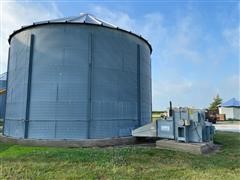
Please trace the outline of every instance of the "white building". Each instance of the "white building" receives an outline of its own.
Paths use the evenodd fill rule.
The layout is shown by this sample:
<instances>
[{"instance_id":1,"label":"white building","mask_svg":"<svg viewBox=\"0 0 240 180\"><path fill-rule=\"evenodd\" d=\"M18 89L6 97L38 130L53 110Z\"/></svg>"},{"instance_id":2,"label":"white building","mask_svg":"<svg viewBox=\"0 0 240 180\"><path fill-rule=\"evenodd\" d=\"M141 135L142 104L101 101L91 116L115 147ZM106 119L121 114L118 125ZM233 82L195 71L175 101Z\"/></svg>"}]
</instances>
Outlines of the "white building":
<instances>
[{"instance_id":1,"label":"white building","mask_svg":"<svg viewBox=\"0 0 240 180\"><path fill-rule=\"evenodd\" d=\"M234 98L230 99L230 100L223 103L219 106L219 114L225 114L227 120L228 119L239 119L240 121L240 101L239 101Z\"/></svg>"}]
</instances>

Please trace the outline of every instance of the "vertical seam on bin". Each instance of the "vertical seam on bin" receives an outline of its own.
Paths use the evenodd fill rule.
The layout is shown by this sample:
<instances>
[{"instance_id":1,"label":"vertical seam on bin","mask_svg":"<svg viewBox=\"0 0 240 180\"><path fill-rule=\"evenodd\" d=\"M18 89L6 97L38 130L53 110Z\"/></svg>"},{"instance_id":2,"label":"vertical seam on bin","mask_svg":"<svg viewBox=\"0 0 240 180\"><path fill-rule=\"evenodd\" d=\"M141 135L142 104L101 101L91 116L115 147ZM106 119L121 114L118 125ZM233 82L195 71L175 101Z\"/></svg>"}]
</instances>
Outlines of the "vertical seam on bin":
<instances>
[{"instance_id":1,"label":"vertical seam on bin","mask_svg":"<svg viewBox=\"0 0 240 180\"><path fill-rule=\"evenodd\" d=\"M88 121L87 129L88 127L87 132L87 138L90 139L91 135L91 129L92 113L92 74L93 76L92 72L93 68L92 66L93 58L93 35L94 34L90 33L89 37L88 52L89 50L88 61L88 119L87 123Z\"/></svg>"},{"instance_id":2,"label":"vertical seam on bin","mask_svg":"<svg viewBox=\"0 0 240 180\"><path fill-rule=\"evenodd\" d=\"M140 62L141 64L140 59L140 46L141 45L137 44L137 81L138 85L137 85L138 90L136 91L138 91L137 95L138 93L137 99L138 97L137 102L138 118L138 127L142 126L141 125L141 76L140 72L141 74L140 70L141 66Z\"/></svg>"},{"instance_id":3,"label":"vertical seam on bin","mask_svg":"<svg viewBox=\"0 0 240 180\"><path fill-rule=\"evenodd\" d=\"M8 87L8 81L9 71L10 57L10 51L11 47L10 45L8 52L8 58L7 69L6 84L6 94L5 101L5 105L4 109L5 107L4 111L3 126L3 130L2 131L3 135L5 135L4 132L5 132L5 128L6 116L6 111L7 103L7 99L8 89L7 91Z\"/></svg>"},{"instance_id":4,"label":"vertical seam on bin","mask_svg":"<svg viewBox=\"0 0 240 180\"><path fill-rule=\"evenodd\" d=\"M150 93L149 99L151 103L151 104L150 107L151 105L150 110L150 120L152 123L152 73L151 66L152 62L150 57L150 68L149 66L150 70L150 90L149 95Z\"/></svg>"},{"instance_id":5,"label":"vertical seam on bin","mask_svg":"<svg viewBox=\"0 0 240 180\"><path fill-rule=\"evenodd\" d=\"M59 98L59 83L57 83L56 92L56 102L58 102Z\"/></svg>"},{"instance_id":6,"label":"vertical seam on bin","mask_svg":"<svg viewBox=\"0 0 240 180\"><path fill-rule=\"evenodd\" d=\"M32 67L33 63L32 65L33 57L33 48L34 40L34 36L35 35L31 34L30 41L30 47L29 58L28 75L27 93L26 109L25 120L25 127L24 138L28 138L28 132L29 122L30 110L30 106L31 90L32 73Z\"/></svg>"},{"instance_id":7,"label":"vertical seam on bin","mask_svg":"<svg viewBox=\"0 0 240 180\"><path fill-rule=\"evenodd\" d=\"M59 95L59 78L58 80L56 90L56 100L55 98L57 105L55 108L54 117L54 138L56 138L57 132L57 125L56 114L58 105Z\"/></svg>"}]
</instances>

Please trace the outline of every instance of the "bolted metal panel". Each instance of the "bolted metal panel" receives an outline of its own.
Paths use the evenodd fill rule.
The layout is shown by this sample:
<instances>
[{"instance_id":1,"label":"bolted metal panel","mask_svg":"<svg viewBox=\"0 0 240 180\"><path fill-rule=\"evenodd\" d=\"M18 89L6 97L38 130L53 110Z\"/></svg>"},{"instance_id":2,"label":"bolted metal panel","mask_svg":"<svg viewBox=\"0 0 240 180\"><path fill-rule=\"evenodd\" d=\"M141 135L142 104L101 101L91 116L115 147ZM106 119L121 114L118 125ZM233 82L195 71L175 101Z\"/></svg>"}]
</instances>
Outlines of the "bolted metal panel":
<instances>
[{"instance_id":1,"label":"bolted metal panel","mask_svg":"<svg viewBox=\"0 0 240 180\"><path fill-rule=\"evenodd\" d=\"M12 119L5 119L5 122L4 135L15 137L24 137L24 121Z\"/></svg>"},{"instance_id":2,"label":"bolted metal panel","mask_svg":"<svg viewBox=\"0 0 240 180\"><path fill-rule=\"evenodd\" d=\"M141 125L147 124L149 121L149 117L151 117L151 111L152 113L151 104L151 98L152 100L151 93L151 69L150 54L149 49L144 46L144 44L140 46L140 60L141 64L140 69L140 76L141 88L140 86L141 92Z\"/></svg>"},{"instance_id":3,"label":"bolted metal panel","mask_svg":"<svg viewBox=\"0 0 240 180\"><path fill-rule=\"evenodd\" d=\"M129 136L129 135L134 128L135 121L134 120L126 119L117 119L113 120L107 120L109 121L103 120L99 121L95 121L91 127L91 138L101 138L116 137Z\"/></svg>"},{"instance_id":4,"label":"bolted metal panel","mask_svg":"<svg viewBox=\"0 0 240 180\"><path fill-rule=\"evenodd\" d=\"M6 111L5 118L4 135L16 137L24 137L24 126L26 107L27 87L28 67L30 47L29 44L30 36L27 32L23 32L17 35L12 41L9 62L7 84L7 90Z\"/></svg>"},{"instance_id":5,"label":"bolted metal panel","mask_svg":"<svg viewBox=\"0 0 240 180\"><path fill-rule=\"evenodd\" d=\"M13 136L12 128L17 128L22 130L22 134L14 134L14 136L23 137L24 133L24 123L22 129L18 127L13 127L15 121L10 125L10 118L14 119L14 113L19 113L15 119L24 122L27 102L27 90L29 71L28 72L30 47L26 45L31 35L34 34L34 45L32 57L31 87L31 98L29 98L29 117L28 134L27 138L48 139L72 139L105 138L127 136L131 136L131 130L150 122L151 112L151 92L150 55L150 49L147 43L141 39L137 37L125 32L98 26L71 24L50 24L42 26L37 26L33 28L26 29L14 35L11 39L11 52L10 57L7 105L6 122L6 135ZM17 104L12 102L13 97L23 97L21 103ZM23 56L21 62L14 52L21 50ZM18 64L24 64L20 73ZM15 81L20 74L21 80ZM23 44L18 44L19 38Z\"/></svg>"},{"instance_id":6,"label":"bolted metal panel","mask_svg":"<svg viewBox=\"0 0 240 180\"><path fill-rule=\"evenodd\" d=\"M44 121L49 122L47 126L48 131L44 131L45 135L40 138L58 138L63 139L68 138L72 139L77 138L82 139L87 138L87 123L88 83L88 42L86 36L88 36L88 31L84 30L80 33L78 29L74 30L67 26L66 27L58 28L54 26L45 29L44 33L40 29L34 33L39 35L36 38L35 48L43 50L34 54L33 62L32 91L30 121L32 125L37 124L40 128L45 126L45 124L40 122ZM73 36L78 32L78 37L74 40ZM31 137L32 138L37 138L33 131ZM45 73L44 78L40 75ZM46 39L51 42L46 43ZM70 38L72 42L69 41Z\"/></svg>"},{"instance_id":7,"label":"bolted metal panel","mask_svg":"<svg viewBox=\"0 0 240 180\"><path fill-rule=\"evenodd\" d=\"M29 123L28 138L45 139L54 139L55 137L55 121L49 121L51 120L45 121L34 121L30 120Z\"/></svg>"}]
</instances>

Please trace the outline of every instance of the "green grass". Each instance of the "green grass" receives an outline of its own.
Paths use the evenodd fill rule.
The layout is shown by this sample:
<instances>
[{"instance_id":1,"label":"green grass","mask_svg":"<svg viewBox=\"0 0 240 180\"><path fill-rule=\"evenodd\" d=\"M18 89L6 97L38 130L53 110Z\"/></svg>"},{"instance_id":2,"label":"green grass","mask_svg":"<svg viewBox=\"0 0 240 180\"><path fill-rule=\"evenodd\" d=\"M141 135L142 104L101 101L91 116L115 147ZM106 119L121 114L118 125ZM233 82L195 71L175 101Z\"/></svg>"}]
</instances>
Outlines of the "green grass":
<instances>
[{"instance_id":1,"label":"green grass","mask_svg":"<svg viewBox=\"0 0 240 180\"><path fill-rule=\"evenodd\" d=\"M0 143L0 179L239 179L240 175L240 138L238 133L228 133L218 132L215 137L215 142L222 144L222 148L219 152L209 155L193 155L185 153L156 149L153 147L141 147L137 146L131 147L91 148L75 148L69 149L61 148L31 147Z\"/></svg>"}]
</instances>

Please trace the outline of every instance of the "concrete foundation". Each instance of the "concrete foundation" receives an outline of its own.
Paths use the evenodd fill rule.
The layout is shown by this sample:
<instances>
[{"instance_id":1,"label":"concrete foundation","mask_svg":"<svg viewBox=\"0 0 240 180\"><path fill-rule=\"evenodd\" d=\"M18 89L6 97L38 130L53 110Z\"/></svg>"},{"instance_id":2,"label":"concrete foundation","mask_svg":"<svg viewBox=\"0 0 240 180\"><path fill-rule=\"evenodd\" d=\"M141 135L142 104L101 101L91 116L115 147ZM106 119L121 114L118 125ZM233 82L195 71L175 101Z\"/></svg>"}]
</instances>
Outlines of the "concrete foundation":
<instances>
[{"instance_id":1,"label":"concrete foundation","mask_svg":"<svg viewBox=\"0 0 240 180\"><path fill-rule=\"evenodd\" d=\"M100 139L77 140L51 140L31 139L19 139L0 135L0 142L17 144L31 146L38 146L57 147L70 147L68 148L77 147L105 147L109 146L126 145L135 144L136 142L136 138L131 136L131 137L112 138Z\"/></svg>"},{"instance_id":2,"label":"concrete foundation","mask_svg":"<svg viewBox=\"0 0 240 180\"><path fill-rule=\"evenodd\" d=\"M177 142L173 140L160 140L156 141L156 147L160 149L164 149L178 151L187 152L193 154L205 154L210 153L219 149L219 146L216 145L211 142L203 143L189 143Z\"/></svg>"}]
</instances>

